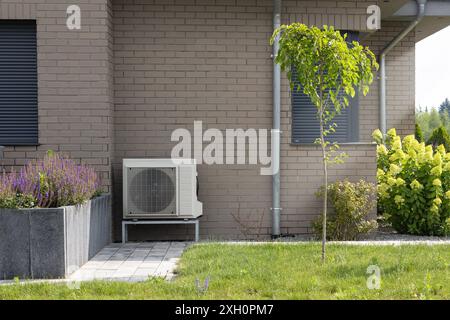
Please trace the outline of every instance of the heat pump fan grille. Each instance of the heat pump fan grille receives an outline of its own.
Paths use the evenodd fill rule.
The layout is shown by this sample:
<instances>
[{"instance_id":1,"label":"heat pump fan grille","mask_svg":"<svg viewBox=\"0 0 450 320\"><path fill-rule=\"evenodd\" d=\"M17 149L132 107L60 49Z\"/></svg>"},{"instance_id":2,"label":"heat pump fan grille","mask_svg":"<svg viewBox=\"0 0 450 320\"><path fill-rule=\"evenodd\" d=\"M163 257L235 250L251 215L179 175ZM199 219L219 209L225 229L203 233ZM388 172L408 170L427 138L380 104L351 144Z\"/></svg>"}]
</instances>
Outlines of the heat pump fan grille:
<instances>
[{"instance_id":1,"label":"heat pump fan grille","mask_svg":"<svg viewBox=\"0 0 450 320\"><path fill-rule=\"evenodd\" d=\"M130 214L176 214L176 172L175 168L129 168L128 181L128 209Z\"/></svg>"}]
</instances>

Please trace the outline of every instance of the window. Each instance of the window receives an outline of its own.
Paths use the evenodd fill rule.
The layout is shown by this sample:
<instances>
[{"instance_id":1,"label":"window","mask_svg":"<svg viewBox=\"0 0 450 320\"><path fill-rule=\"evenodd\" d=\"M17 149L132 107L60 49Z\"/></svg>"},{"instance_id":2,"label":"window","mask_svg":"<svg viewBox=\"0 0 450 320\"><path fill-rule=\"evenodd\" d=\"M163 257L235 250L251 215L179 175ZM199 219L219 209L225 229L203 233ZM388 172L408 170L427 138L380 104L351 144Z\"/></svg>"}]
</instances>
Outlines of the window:
<instances>
[{"instance_id":1,"label":"window","mask_svg":"<svg viewBox=\"0 0 450 320\"><path fill-rule=\"evenodd\" d=\"M316 108L308 96L299 91L294 90L291 94L292 104L292 144L312 144L320 136L319 121L316 117ZM358 94L350 102L348 107L341 111L341 114L336 115L332 122L337 124L336 132L330 133L327 137L327 141L346 142L357 142L359 137ZM345 32L348 34L347 39L350 42L358 39L358 33L354 32ZM295 81L296 75L293 71L293 81Z\"/></svg>"},{"instance_id":2,"label":"window","mask_svg":"<svg viewBox=\"0 0 450 320\"><path fill-rule=\"evenodd\" d=\"M34 145L38 144L38 120L37 97L37 59L36 26L35 22L25 21L0 20L0 145Z\"/></svg>"}]
</instances>

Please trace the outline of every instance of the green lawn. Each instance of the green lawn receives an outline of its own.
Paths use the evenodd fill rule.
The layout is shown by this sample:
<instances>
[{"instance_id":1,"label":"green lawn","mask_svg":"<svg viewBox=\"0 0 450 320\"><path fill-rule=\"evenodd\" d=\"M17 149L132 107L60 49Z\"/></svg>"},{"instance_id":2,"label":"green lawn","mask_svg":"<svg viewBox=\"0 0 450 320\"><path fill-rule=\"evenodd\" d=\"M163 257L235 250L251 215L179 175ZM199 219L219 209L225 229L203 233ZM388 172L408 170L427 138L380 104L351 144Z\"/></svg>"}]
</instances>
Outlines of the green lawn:
<instances>
[{"instance_id":1,"label":"green lawn","mask_svg":"<svg viewBox=\"0 0 450 320\"><path fill-rule=\"evenodd\" d=\"M0 286L0 299L450 299L450 245L420 246L362 246L328 245L328 260L324 265L320 261L320 245L316 243L304 244L270 244L248 245L216 244L212 243L196 245L187 250L182 257L177 277L172 283L159 279L151 279L143 283L132 284L128 283L96 282L83 283L79 289L70 289L66 284L19 284L7 286ZM381 288L377 290L369 290L366 285L367 276L366 271L369 265L378 265L381 269ZM195 288L195 281L198 277L201 284L209 274L210 284L206 294Z\"/></svg>"}]
</instances>

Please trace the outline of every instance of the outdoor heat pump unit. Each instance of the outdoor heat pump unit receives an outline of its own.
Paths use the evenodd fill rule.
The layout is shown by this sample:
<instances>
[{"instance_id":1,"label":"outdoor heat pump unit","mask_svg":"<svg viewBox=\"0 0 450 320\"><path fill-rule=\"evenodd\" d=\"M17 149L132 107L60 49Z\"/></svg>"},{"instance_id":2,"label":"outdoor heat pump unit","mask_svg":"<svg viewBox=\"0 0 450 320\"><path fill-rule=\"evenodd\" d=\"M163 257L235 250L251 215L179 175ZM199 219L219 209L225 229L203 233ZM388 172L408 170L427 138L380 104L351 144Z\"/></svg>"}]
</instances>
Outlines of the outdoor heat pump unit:
<instances>
[{"instance_id":1,"label":"outdoor heat pump unit","mask_svg":"<svg viewBox=\"0 0 450 320\"><path fill-rule=\"evenodd\" d=\"M178 219L189 219L196 218L202 215L202 203L197 200L197 173L195 160L191 159L123 159L123 217L126 219L165 219L169 218Z\"/></svg>"}]
</instances>

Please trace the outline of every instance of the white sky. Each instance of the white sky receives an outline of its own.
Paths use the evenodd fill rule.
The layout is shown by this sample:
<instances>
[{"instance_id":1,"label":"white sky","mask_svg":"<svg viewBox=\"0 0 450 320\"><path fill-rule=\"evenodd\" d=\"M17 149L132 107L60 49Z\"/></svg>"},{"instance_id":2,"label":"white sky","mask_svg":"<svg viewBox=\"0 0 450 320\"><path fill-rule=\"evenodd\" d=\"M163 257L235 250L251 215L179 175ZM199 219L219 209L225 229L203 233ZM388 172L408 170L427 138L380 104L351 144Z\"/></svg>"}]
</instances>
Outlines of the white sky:
<instances>
[{"instance_id":1,"label":"white sky","mask_svg":"<svg viewBox=\"0 0 450 320\"><path fill-rule=\"evenodd\" d=\"M416 44L416 107L438 107L445 98L450 98L450 26L424 39Z\"/></svg>"}]
</instances>

